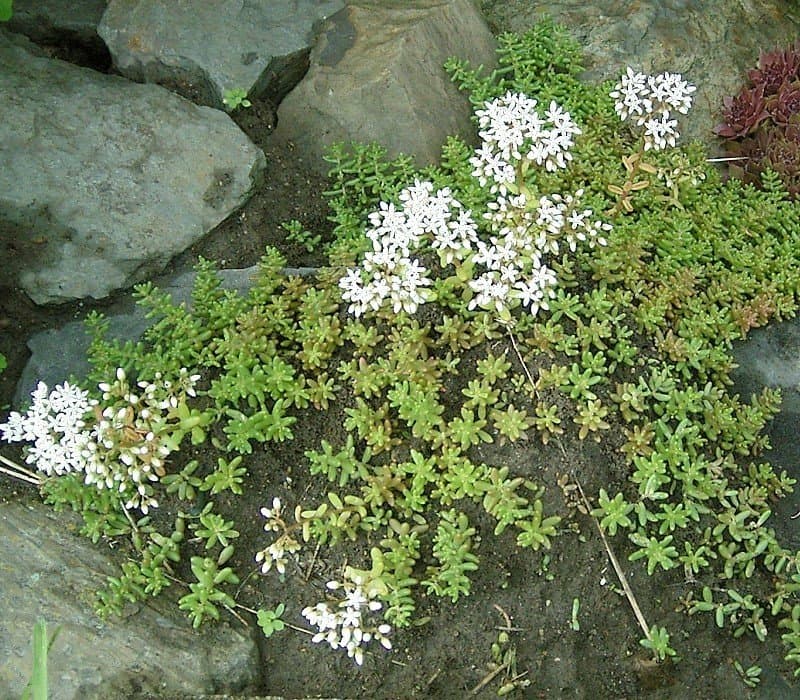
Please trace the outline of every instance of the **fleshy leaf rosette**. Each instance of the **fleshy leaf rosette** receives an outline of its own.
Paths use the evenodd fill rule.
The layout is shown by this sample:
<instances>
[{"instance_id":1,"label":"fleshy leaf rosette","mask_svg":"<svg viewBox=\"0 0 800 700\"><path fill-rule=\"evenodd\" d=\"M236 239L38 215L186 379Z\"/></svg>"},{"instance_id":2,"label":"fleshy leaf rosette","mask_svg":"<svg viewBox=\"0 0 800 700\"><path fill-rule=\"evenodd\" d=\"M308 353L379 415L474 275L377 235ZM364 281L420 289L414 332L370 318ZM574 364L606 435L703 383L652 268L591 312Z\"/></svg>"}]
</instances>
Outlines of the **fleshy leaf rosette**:
<instances>
[{"instance_id":1,"label":"fleshy leaf rosette","mask_svg":"<svg viewBox=\"0 0 800 700\"><path fill-rule=\"evenodd\" d=\"M769 114L773 120L777 125L786 126L794 121L796 123L800 117L800 80L790 83L785 81L779 88L777 92L768 102L768 108Z\"/></svg>"},{"instance_id":2,"label":"fleshy leaf rosette","mask_svg":"<svg viewBox=\"0 0 800 700\"><path fill-rule=\"evenodd\" d=\"M760 131L756 134L741 141L730 143L729 154L740 159L730 163L730 174L749 184L760 186L763 172L767 169L773 170L779 175L790 196L796 199L800 196L800 125L794 124L784 129L774 127Z\"/></svg>"},{"instance_id":3,"label":"fleshy leaf rosette","mask_svg":"<svg viewBox=\"0 0 800 700\"><path fill-rule=\"evenodd\" d=\"M713 131L719 136L732 139L741 138L753 132L769 115L767 108L763 85L750 88L743 88L738 95L733 97L727 96L723 98L723 122L715 127Z\"/></svg>"},{"instance_id":4,"label":"fleshy leaf rosette","mask_svg":"<svg viewBox=\"0 0 800 700\"><path fill-rule=\"evenodd\" d=\"M800 198L800 97L800 41L784 49L760 53L758 67L747 72L750 85L744 87L736 96L723 98L723 123L714 128L714 133L728 140L725 155L734 159L728 165L730 174L758 187L762 184L762 174L767 170L777 172L791 198Z\"/></svg>"},{"instance_id":5,"label":"fleshy leaf rosette","mask_svg":"<svg viewBox=\"0 0 800 700\"><path fill-rule=\"evenodd\" d=\"M793 82L800 77L800 42L795 42L795 44L784 49L777 49L772 51L760 53L758 67L747 72L747 74L752 86L763 86L765 96L768 97L777 93L781 85L786 82Z\"/></svg>"}]
</instances>

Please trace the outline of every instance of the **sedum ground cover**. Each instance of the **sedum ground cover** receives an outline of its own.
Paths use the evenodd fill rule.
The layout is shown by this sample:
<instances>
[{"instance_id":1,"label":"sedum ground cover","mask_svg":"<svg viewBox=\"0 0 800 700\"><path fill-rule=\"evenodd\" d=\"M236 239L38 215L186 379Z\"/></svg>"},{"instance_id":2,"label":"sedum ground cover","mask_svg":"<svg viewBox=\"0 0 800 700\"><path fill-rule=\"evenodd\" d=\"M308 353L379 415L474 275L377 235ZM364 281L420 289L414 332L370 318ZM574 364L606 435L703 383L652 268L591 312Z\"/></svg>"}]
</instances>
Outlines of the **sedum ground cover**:
<instances>
[{"instance_id":1,"label":"sedum ground cover","mask_svg":"<svg viewBox=\"0 0 800 700\"><path fill-rule=\"evenodd\" d=\"M98 612L117 616L152 595L169 594L197 628L220 619L261 629L267 690L285 693L461 697L464 692L524 694L593 686L601 697L663 689L678 679L693 686L710 668L725 667L739 690L758 684L761 642L773 667L790 677L800 666L800 572L797 553L782 546L772 514L775 500L792 492L794 481L768 464L765 427L781 405L776 390L742 398L731 394L732 344L756 327L795 315L800 274L800 214L775 174L764 172L761 190L722 178L699 146L679 142L679 119L690 109L692 86L674 73L647 77L628 68L616 84L584 85L578 49L560 27L544 22L526 34L501 36L499 69L490 75L453 59L446 68L475 104L479 147L450 138L439 166L418 171L407 158L389 159L378 145L333 148L328 199L335 227L324 265L312 276L287 273L282 253L268 248L247 297L223 290L211 262L201 260L190 309L148 284L136 291L154 321L138 344L106 340L102 316L90 317L92 374L82 386L40 387L27 414L11 414L3 437L29 444L25 455L48 502L83 515L85 535L119 542L121 570L98 595ZM292 239L315 245L317 236L289 222ZM316 673L292 670L301 657Z\"/></svg>"}]
</instances>

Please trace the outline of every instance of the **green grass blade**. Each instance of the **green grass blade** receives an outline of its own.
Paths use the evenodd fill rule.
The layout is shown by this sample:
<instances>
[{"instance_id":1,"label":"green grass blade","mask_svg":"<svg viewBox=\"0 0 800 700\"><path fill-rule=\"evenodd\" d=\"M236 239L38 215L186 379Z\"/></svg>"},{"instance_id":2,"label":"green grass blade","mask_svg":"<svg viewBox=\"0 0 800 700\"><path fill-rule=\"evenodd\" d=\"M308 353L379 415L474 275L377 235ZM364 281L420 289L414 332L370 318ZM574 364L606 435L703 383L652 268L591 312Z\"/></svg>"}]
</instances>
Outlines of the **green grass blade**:
<instances>
[{"instance_id":1,"label":"green grass blade","mask_svg":"<svg viewBox=\"0 0 800 700\"><path fill-rule=\"evenodd\" d=\"M50 644L47 639L46 622L44 618L40 618L35 624L33 638L33 672L30 684L30 694L31 700L47 700L48 694L47 657Z\"/></svg>"}]
</instances>

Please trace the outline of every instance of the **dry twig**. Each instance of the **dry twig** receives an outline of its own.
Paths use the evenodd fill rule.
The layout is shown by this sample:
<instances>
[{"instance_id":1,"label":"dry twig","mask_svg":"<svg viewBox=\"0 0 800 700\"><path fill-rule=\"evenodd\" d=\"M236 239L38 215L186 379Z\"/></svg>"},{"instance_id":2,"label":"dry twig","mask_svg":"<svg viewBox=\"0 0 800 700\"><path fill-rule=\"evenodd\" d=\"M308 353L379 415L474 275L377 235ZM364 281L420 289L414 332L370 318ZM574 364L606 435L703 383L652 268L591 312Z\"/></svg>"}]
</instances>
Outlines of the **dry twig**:
<instances>
[{"instance_id":1,"label":"dry twig","mask_svg":"<svg viewBox=\"0 0 800 700\"><path fill-rule=\"evenodd\" d=\"M641 610L619 562L610 546L606 537L596 518L592 517L599 532L606 551L621 584L624 592L637 620L647 639L652 641L649 627ZM575 482L580 493L581 497L588 512L591 513L592 508L584 492L580 483L576 477Z\"/></svg>"},{"instance_id":2,"label":"dry twig","mask_svg":"<svg viewBox=\"0 0 800 700\"><path fill-rule=\"evenodd\" d=\"M41 486L44 481L44 478L32 471L27 469L0 454L0 462L11 468L0 467L0 472L8 475L21 481L37 486Z\"/></svg>"}]
</instances>

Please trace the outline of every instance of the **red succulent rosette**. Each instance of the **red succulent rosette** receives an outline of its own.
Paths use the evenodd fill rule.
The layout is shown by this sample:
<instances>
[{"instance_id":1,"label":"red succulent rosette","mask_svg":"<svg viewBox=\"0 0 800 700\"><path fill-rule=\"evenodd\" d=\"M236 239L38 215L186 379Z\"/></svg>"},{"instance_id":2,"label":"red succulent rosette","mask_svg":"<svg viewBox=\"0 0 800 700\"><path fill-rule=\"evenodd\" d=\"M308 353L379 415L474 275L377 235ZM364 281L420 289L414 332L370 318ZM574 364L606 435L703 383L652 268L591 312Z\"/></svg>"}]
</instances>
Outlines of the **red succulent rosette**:
<instances>
[{"instance_id":1,"label":"red succulent rosette","mask_svg":"<svg viewBox=\"0 0 800 700\"><path fill-rule=\"evenodd\" d=\"M800 77L800 41L782 50L778 49L773 51L760 53L758 67L748 71L748 77L753 86L763 85L765 97L776 94L781 85L785 82L793 82Z\"/></svg>"},{"instance_id":2,"label":"red succulent rosette","mask_svg":"<svg viewBox=\"0 0 800 700\"><path fill-rule=\"evenodd\" d=\"M800 119L800 79L791 83L785 82L781 84L776 94L767 101L767 108L770 116L777 125L785 126Z\"/></svg>"},{"instance_id":3,"label":"red succulent rosette","mask_svg":"<svg viewBox=\"0 0 800 700\"><path fill-rule=\"evenodd\" d=\"M778 174L791 199L800 199L800 40L785 49L761 52L757 68L747 71L751 86L743 88L735 97L723 97L723 122L713 129L714 133L728 140L726 144L727 155L732 158L728 164L728 174L756 187L761 187L763 172L770 170Z\"/></svg>"},{"instance_id":4,"label":"red succulent rosette","mask_svg":"<svg viewBox=\"0 0 800 700\"><path fill-rule=\"evenodd\" d=\"M760 188L763 172L768 169L775 171L779 176L791 198L796 199L800 198L800 125L794 124L787 127L770 126L760 130L757 134L729 144L726 155L738 159L729 163L729 174L747 183Z\"/></svg>"},{"instance_id":5,"label":"red succulent rosette","mask_svg":"<svg viewBox=\"0 0 800 700\"><path fill-rule=\"evenodd\" d=\"M714 128L714 133L725 138L741 138L753 132L763 120L769 116L763 86L758 86L753 88L744 88L734 97L727 96L723 98L723 116L724 122Z\"/></svg>"},{"instance_id":6,"label":"red succulent rosette","mask_svg":"<svg viewBox=\"0 0 800 700\"><path fill-rule=\"evenodd\" d=\"M783 129L776 129L772 131L772 137L767 140L765 151L764 167L768 167L780 175L782 181L790 196L794 199L800 198L800 125L792 124Z\"/></svg>"}]
</instances>

